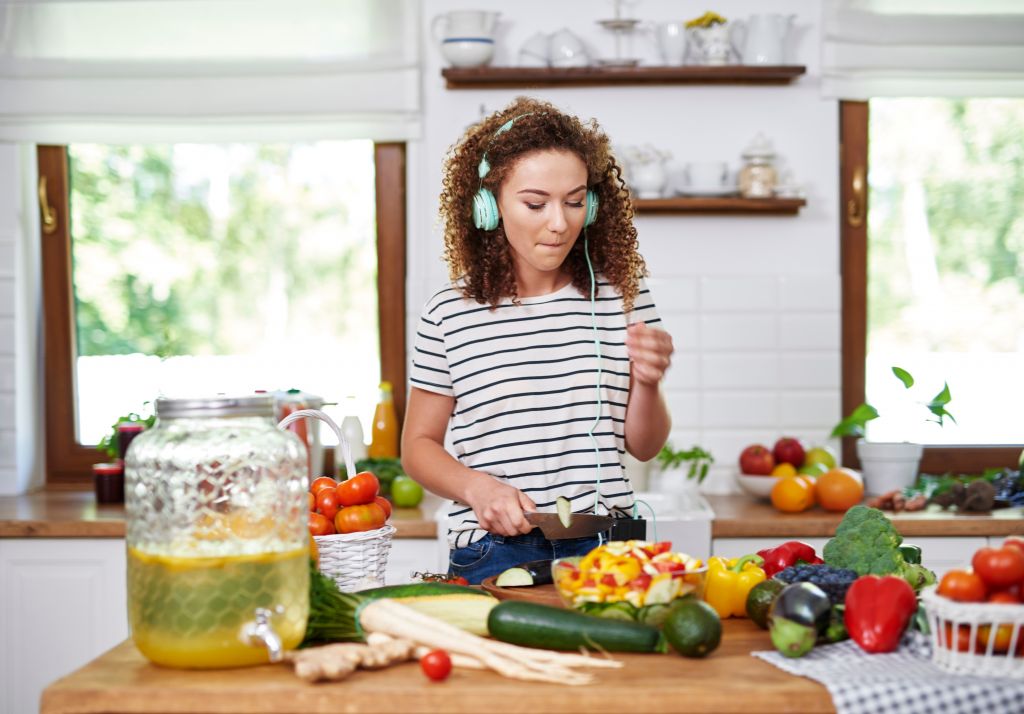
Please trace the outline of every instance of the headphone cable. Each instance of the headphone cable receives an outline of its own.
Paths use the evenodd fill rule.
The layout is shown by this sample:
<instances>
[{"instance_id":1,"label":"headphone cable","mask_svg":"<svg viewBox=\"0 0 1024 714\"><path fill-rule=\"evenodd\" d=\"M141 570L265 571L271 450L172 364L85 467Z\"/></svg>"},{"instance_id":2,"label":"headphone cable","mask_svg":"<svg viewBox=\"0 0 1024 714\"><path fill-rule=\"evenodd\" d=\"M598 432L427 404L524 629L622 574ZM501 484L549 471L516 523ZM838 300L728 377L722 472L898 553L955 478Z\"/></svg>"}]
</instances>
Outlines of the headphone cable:
<instances>
[{"instance_id":1,"label":"headphone cable","mask_svg":"<svg viewBox=\"0 0 1024 714\"><path fill-rule=\"evenodd\" d=\"M595 499L593 513L598 516L598 509L600 501L601 465L600 449L594 433L600 422L602 406L601 384L602 370L602 358L600 340L596 320L596 281L590 257L586 226L584 226L584 251L590 279L590 305L592 328L594 334L595 354L597 359L596 398L597 413L588 433L594 447L596 459L596 470Z\"/></svg>"}]
</instances>

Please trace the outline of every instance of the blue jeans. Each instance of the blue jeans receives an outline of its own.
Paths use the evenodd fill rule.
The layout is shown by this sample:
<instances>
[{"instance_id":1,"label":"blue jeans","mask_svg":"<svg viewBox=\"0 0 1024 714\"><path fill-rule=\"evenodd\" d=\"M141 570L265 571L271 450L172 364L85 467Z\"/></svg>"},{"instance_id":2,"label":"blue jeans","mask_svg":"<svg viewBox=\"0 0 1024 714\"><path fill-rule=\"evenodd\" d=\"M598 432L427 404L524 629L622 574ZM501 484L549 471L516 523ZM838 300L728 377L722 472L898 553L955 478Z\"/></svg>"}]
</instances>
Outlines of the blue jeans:
<instances>
[{"instance_id":1,"label":"blue jeans","mask_svg":"<svg viewBox=\"0 0 1024 714\"><path fill-rule=\"evenodd\" d=\"M479 540L464 547L450 550L449 561L449 576L463 576L472 584L479 584L483 579L500 573L509 568L534 560L543 560L585 555L599 544L598 536L550 541L542 535L538 528L525 535L503 536L489 533Z\"/></svg>"}]
</instances>

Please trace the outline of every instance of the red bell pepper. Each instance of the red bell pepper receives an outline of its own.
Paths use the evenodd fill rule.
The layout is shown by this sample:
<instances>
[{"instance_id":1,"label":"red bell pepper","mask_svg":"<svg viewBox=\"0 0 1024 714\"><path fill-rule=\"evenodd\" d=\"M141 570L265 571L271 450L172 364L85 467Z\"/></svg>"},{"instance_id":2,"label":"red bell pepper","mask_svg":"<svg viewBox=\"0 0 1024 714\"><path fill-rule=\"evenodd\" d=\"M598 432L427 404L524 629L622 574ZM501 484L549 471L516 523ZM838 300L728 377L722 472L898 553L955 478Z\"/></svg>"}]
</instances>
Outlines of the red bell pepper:
<instances>
[{"instance_id":1,"label":"red bell pepper","mask_svg":"<svg viewBox=\"0 0 1024 714\"><path fill-rule=\"evenodd\" d=\"M762 550L756 553L764 559L763 569L769 579L782 570L793 565L802 564L820 564L824 562L815 552L813 547L800 541L788 541L776 547Z\"/></svg>"},{"instance_id":2,"label":"red bell pepper","mask_svg":"<svg viewBox=\"0 0 1024 714\"><path fill-rule=\"evenodd\" d=\"M867 652L872 653L892 652L898 647L902 634L918 607L916 595L907 581L900 577L867 575L857 579L848 589L845 600L844 622L851 638Z\"/></svg>"}]
</instances>

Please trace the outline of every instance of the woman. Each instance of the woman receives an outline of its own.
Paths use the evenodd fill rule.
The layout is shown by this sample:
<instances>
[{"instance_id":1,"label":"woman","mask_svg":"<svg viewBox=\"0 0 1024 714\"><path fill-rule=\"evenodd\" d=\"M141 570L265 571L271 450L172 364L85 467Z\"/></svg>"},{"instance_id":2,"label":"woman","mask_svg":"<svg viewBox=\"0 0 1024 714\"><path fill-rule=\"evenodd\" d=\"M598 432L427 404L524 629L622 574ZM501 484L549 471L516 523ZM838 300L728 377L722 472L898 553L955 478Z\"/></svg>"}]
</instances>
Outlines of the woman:
<instances>
[{"instance_id":1,"label":"woman","mask_svg":"<svg viewBox=\"0 0 1024 714\"><path fill-rule=\"evenodd\" d=\"M470 128L446 159L441 200L447 260L452 283L429 299L418 324L402 447L404 469L428 489L455 502L449 514L450 573L474 583L526 561L584 554L598 543L598 538L548 541L526 521L525 512L554 512L557 497L569 498L573 511L630 516L634 498L620 461L626 450L640 460L652 459L667 439L671 422L659 387L674 350L668 333L650 326L660 322L643 279L645 263L638 253L629 198L606 136L594 122L584 124L543 101L522 98ZM445 450L446 434L455 457Z\"/></svg>"}]
</instances>

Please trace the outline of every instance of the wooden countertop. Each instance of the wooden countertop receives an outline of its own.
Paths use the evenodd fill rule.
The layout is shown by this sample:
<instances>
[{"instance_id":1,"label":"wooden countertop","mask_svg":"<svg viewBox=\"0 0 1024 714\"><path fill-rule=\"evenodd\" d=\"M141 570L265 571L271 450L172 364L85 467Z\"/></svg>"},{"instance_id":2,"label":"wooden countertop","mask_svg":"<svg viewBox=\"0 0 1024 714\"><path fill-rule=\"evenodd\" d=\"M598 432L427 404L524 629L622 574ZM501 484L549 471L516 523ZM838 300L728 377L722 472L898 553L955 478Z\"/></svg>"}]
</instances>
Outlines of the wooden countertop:
<instances>
[{"instance_id":1,"label":"wooden countertop","mask_svg":"<svg viewBox=\"0 0 1024 714\"><path fill-rule=\"evenodd\" d=\"M830 513L818 507L796 514L785 514L778 511L768 502L745 496L707 496L715 515L712 525L712 538L773 537L832 537L842 517L842 513ZM886 513L903 537L954 537L1024 535L1024 507L994 510L990 515L970 515L939 511Z\"/></svg>"},{"instance_id":2,"label":"wooden countertop","mask_svg":"<svg viewBox=\"0 0 1024 714\"><path fill-rule=\"evenodd\" d=\"M0 497L0 537L91 538L123 538L125 533L123 505L98 505L91 491L40 491L24 495ZM791 537L832 537L842 515L817 508L798 514L781 514L769 504L746 495L707 496L715 514L712 526L712 538ZM951 512L904 513L888 514L904 537L936 536L940 537L1024 535L1024 508L995 510L991 515L961 515ZM437 525L420 508L412 509L395 509L391 520L397 529L396 538L435 538Z\"/></svg>"},{"instance_id":3,"label":"wooden countertop","mask_svg":"<svg viewBox=\"0 0 1024 714\"><path fill-rule=\"evenodd\" d=\"M307 684L295 676L287 665L268 665L237 670L191 671L164 669L149 664L128 641L46 688L42 697L40 714L60 714L178 712L240 713L249 712L521 712L531 714L551 712L816 712L834 711L827 689L812 680L790 675L749 654L753 651L772 648L767 634L747 620L725 620L722 645L705 660L686 659L677 655L615 655L626 664L621 670L599 670L600 684L579 687L523 682L503 678L495 673L456 669L445 683L430 683L413 662L377 671L359 671L340 683Z\"/></svg>"},{"instance_id":4,"label":"wooden countertop","mask_svg":"<svg viewBox=\"0 0 1024 714\"><path fill-rule=\"evenodd\" d=\"M0 497L0 537L20 538L31 537L60 538L125 538L125 516L123 504L112 505L98 504L92 491L40 491L23 495ZM394 509L391 523L397 528L395 538L435 538L437 525L418 508Z\"/></svg>"}]
</instances>

